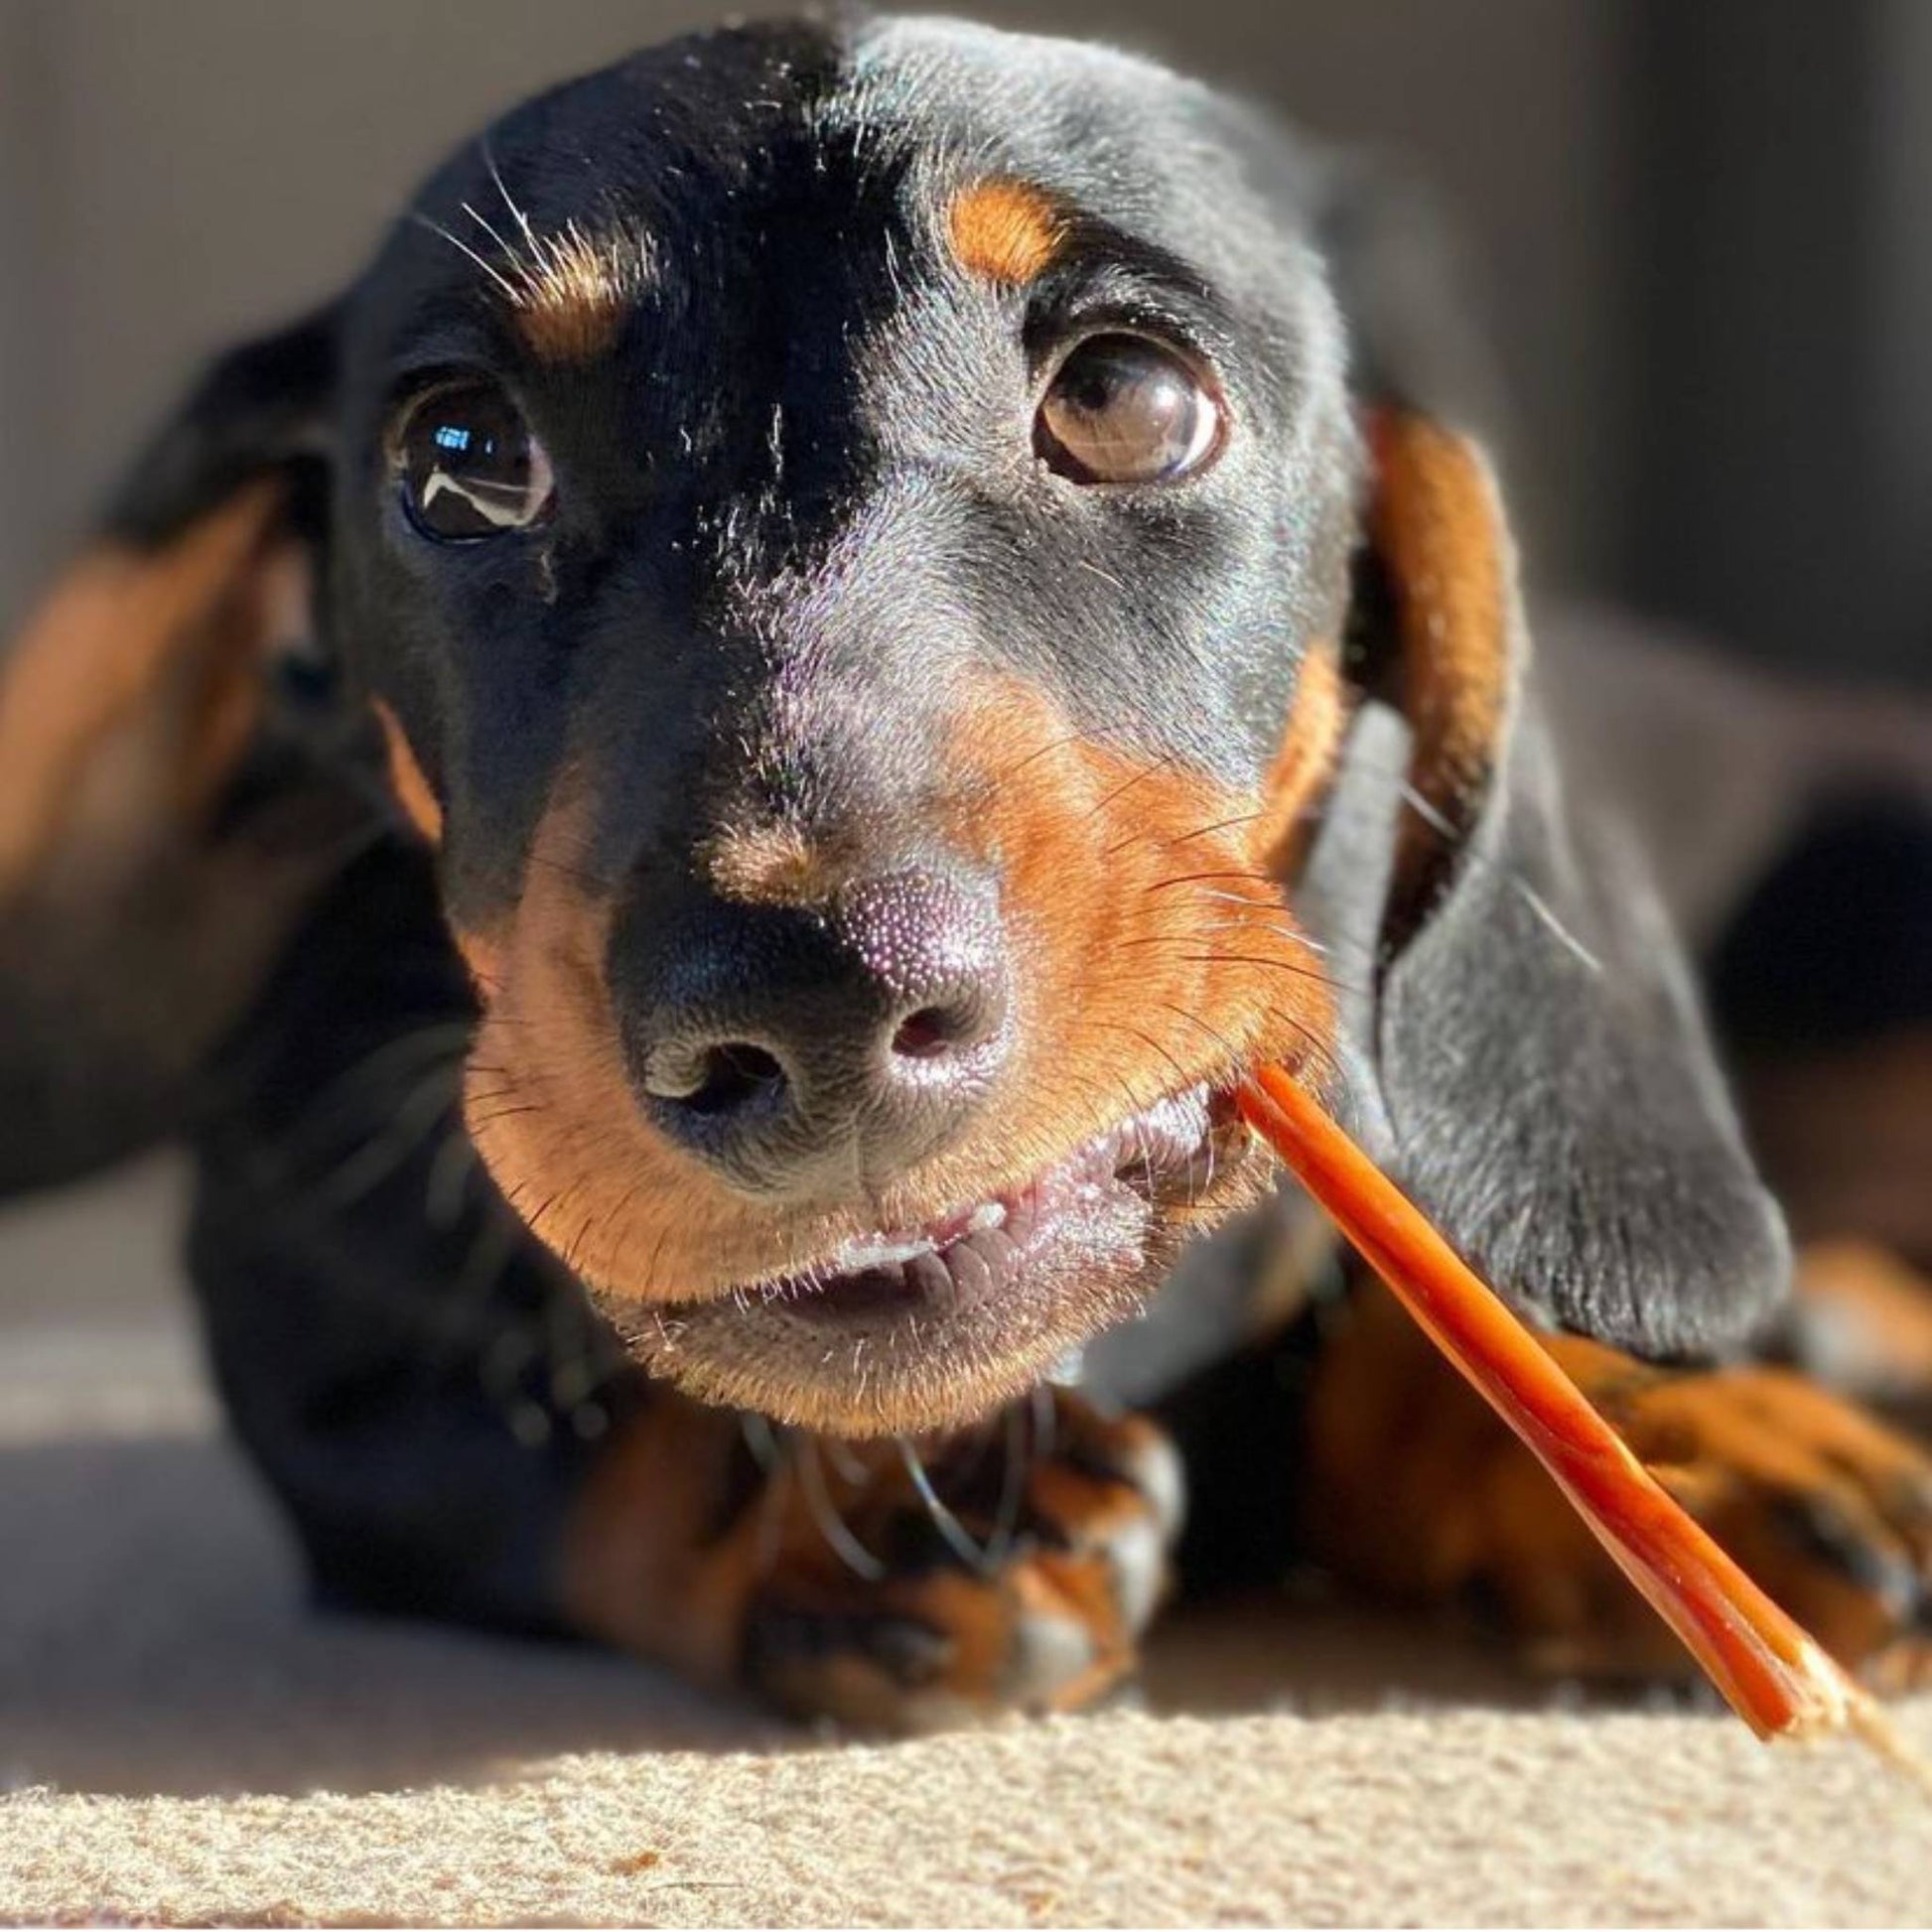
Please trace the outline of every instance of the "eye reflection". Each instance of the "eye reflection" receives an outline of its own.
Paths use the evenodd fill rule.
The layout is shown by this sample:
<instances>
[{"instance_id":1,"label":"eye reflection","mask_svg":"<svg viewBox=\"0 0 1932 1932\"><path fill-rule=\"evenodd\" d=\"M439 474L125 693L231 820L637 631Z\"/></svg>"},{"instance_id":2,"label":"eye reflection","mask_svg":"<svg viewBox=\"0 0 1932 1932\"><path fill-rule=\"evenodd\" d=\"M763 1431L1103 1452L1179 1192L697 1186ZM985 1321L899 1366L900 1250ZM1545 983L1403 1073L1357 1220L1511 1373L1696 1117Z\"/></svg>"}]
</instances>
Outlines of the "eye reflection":
<instances>
[{"instance_id":1,"label":"eye reflection","mask_svg":"<svg viewBox=\"0 0 1932 1932\"><path fill-rule=\"evenodd\" d=\"M551 510L555 478L549 459L513 400L496 384L479 379L447 383L410 404L393 439L393 460L412 521L426 535L443 542L472 540L531 527Z\"/></svg>"},{"instance_id":2,"label":"eye reflection","mask_svg":"<svg viewBox=\"0 0 1932 1932\"><path fill-rule=\"evenodd\" d=\"M1176 354L1147 338L1122 333L1093 336L1076 345L1058 365L1037 414L1035 447L1047 465L1072 482L1090 483L1149 483L1178 481L1203 471L1218 452L1222 418L1217 402L1194 370Z\"/></svg>"}]
</instances>

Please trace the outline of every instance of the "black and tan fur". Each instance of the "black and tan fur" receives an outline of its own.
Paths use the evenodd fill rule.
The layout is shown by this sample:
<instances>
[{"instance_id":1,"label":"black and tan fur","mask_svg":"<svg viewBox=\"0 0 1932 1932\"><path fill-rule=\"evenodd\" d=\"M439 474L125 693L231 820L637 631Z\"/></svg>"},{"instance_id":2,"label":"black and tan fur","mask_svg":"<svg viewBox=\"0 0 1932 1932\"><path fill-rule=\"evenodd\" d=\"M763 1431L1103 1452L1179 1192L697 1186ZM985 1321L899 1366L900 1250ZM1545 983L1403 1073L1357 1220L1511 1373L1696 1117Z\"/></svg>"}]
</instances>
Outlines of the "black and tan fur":
<instances>
[{"instance_id":1,"label":"black and tan fur","mask_svg":"<svg viewBox=\"0 0 1932 1932\"><path fill-rule=\"evenodd\" d=\"M228 1409L337 1600L597 1636L809 1711L892 1725L1081 1702L1130 1670L1196 1471L1195 1533L1271 1551L1285 1540L1363 1586L1436 1602L1479 1595L1551 1654L1611 1668L1662 1664L1654 1629L1541 1477L1366 1290L1310 1311L1307 1226L1278 1201L1161 1286L1189 1237L1264 1199L1266 1174L1222 1113L1211 1179L1059 1249L1006 1298L846 1335L758 1291L871 1229L918 1225L1014 1186L1165 1097L1274 1058L1302 1067L1606 1407L1640 1451L1851 1659L1898 1680L1919 1668L1932 1564L1932 1471L1917 1448L1764 1357L1797 1346L1785 1223L1753 1170L1690 972L1642 858L1609 808L1572 796L1490 460L1377 310L1349 177L1225 98L1120 55L937 22L744 28L677 42L523 105L444 165L335 304L217 365L134 474L99 540L30 622L0 688L0 1173L25 1183L181 1132L199 1164L192 1265ZM678 1016L782 1012L808 1056L901 969L906 922L966 952L987 1066L947 1109L796 1111L762 1140L707 1138L651 1081ZM1182 484L1086 490L1041 463L1031 430L1044 370L1082 331L1150 335L1208 371L1226 407L1218 460ZM514 397L557 468L554 515L470 545L430 542L398 500L397 411L450 371L483 372ZM1867 1294L1839 1265L1840 1301L1900 1334L1929 1325L1910 1286ZM1796 1079L1767 1021L1750 1092ZM1929 1023L1923 1002L1849 1042L1853 1056ZM1086 1392L1049 1386L1054 1361L1087 1341Z\"/></svg>"}]
</instances>

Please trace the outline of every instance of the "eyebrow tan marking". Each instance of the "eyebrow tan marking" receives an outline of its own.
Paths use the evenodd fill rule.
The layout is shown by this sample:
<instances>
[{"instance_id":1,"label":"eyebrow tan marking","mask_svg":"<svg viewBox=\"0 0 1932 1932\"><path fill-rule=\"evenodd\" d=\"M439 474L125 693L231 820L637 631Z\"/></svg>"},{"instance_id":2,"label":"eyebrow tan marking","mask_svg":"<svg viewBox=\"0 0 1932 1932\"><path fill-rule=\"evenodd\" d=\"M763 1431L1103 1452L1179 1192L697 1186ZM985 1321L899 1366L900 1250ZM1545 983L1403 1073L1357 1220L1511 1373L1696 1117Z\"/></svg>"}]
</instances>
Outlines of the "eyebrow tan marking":
<instances>
[{"instance_id":1,"label":"eyebrow tan marking","mask_svg":"<svg viewBox=\"0 0 1932 1932\"><path fill-rule=\"evenodd\" d=\"M649 277L653 260L648 236L634 232L593 236L573 218L554 233L539 234L512 202L521 240L509 239L470 203L462 208L492 246L495 258L419 210L412 218L469 258L508 303L517 335L540 360L565 363L587 360L611 346L628 307L637 299Z\"/></svg>"},{"instance_id":2,"label":"eyebrow tan marking","mask_svg":"<svg viewBox=\"0 0 1932 1932\"><path fill-rule=\"evenodd\" d=\"M594 238L572 220L555 234L531 238L527 255L514 258L516 330L531 351L546 361L569 362L586 360L608 348L615 340L625 312L641 292L648 272L649 252L643 237L634 235Z\"/></svg>"},{"instance_id":3,"label":"eyebrow tan marking","mask_svg":"<svg viewBox=\"0 0 1932 1932\"><path fill-rule=\"evenodd\" d=\"M954 197L947 213L947 241L956 260L967 270L1004 284L1023 285L1036 278L1054 259L1066 240L1066 223L1062 212L1044 192L1027 183L1006 179L991 179L967 188Z\"/></svg>"}]
</instances>

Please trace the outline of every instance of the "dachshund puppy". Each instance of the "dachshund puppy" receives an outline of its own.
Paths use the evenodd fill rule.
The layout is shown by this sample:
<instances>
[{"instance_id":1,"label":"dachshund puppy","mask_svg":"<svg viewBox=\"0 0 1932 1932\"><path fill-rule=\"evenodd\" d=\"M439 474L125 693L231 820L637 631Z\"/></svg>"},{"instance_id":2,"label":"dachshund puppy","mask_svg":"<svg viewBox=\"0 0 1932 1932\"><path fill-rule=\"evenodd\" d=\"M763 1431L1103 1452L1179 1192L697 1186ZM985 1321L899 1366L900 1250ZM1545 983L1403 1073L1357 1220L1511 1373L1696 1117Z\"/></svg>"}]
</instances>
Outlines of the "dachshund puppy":
<instances>
[{"instance_id":1,"label":"dachshund puppy","mask_svg":"<svg viewBox=\"0 0 1932 1932\"><path fill-rule=\"evenodd\" d=\"M1441 345L1376 307L1372 240L1348 174L1240 106L1138 59L942 21L746 27L677 41L519 106L434 174L355 282L322 312L221 359L134 471L101 535L29 621L0 688L0 979L8 1001L0 1163L15 1183L75 1172L164 1132L191 1140L199 1173L191 1262L223 1398L334 1601L593 1636L804 1712L893 1726L1077 1704L1119 1681L1172 1575L1302 1559L1425 1602L1479 1599L1547 1653L1605 1669L1669 1667L1662 1639L1558 1495L1273 1184L1227 1097L1246 1067L1281 1060L1315 1082L1685 1498L1842 1654L1894 1682L1919 1667L1932 1566L1932 1472L1917 1448L1765 1356L1794 1334L1785 1223L1753 1169L1682 950L1622 819L1568 792L1490 464L1431 370Z\"/></svg>"}]
</instances>

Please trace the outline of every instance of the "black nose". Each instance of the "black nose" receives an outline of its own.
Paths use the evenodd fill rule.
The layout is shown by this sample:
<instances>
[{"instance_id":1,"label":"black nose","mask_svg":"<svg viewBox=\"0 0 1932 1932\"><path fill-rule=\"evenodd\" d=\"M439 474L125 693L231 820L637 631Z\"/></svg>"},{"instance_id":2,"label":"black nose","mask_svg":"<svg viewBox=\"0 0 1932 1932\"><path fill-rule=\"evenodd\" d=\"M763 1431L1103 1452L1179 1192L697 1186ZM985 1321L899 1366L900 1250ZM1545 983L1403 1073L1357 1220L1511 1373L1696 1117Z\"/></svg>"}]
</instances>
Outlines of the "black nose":
<instances>
[{"instance_id":1,"label":"black nose","mask_svg":"<svg viewBox=\"0 0 1932 1932\"><path fill-rule=\"evenodd\" d=\"M777 1198L842 1198L890 1179L955 1139L991 1087L1009 1047L1011 1028L1007 951L992 882L938 871L901 871L849 887L823 909L745 904L713 899L656 917L643 905L619 923L610 966L632 1076L660 1129L747 1191Z\"/></svg>"}]
</instances>

